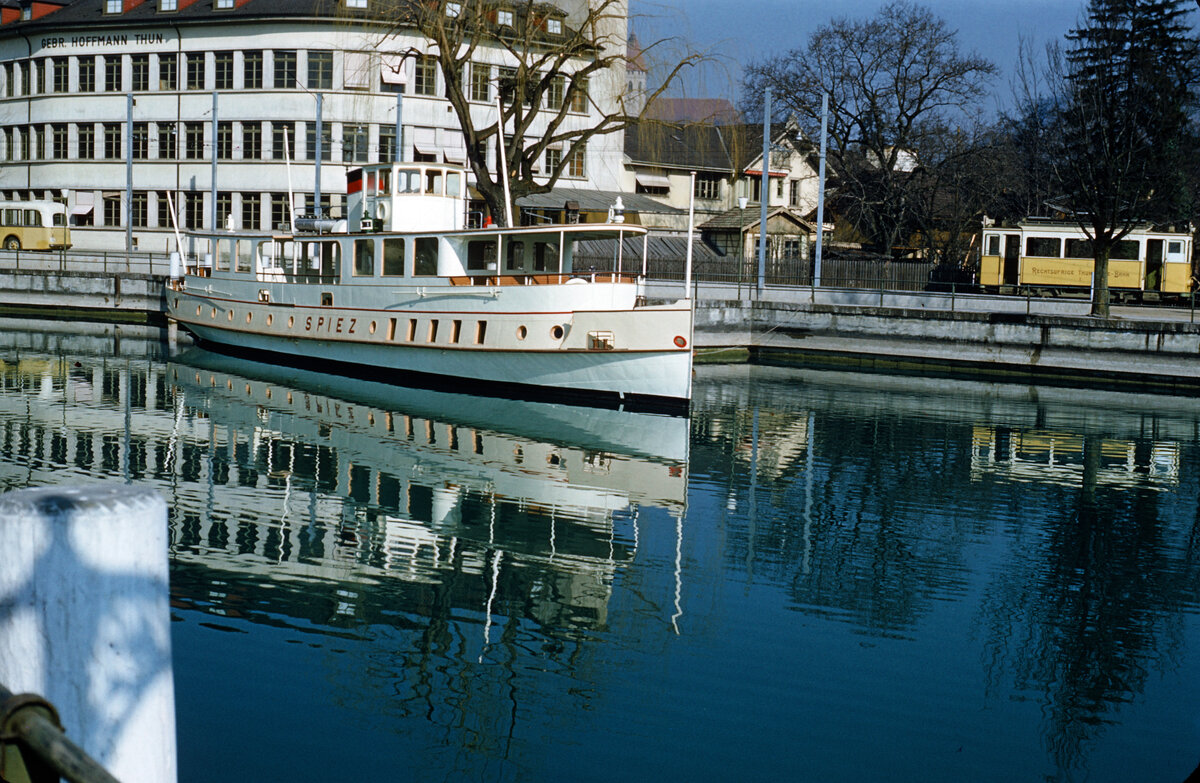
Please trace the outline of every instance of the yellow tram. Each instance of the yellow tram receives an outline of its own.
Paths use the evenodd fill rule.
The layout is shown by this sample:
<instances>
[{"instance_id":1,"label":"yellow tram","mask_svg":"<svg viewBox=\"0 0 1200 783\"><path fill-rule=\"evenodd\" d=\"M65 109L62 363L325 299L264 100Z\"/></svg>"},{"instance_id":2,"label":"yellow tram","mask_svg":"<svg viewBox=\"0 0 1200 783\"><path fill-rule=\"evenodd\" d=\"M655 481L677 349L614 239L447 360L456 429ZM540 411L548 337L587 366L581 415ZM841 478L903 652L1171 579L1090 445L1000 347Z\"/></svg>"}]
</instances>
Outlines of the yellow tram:
<instances>
[{"instance_id":1,"label":"yellow tram","mask_svg":"<svg viewBox=\"0 0 1200 783\"><path fill-rule=\"evenodd\" d=\"M1076 223L1031 219L1010 227L988 227L984 228L979 280L985 290L1017 289L1062 294L1077 293L1091 288L1094 264L1091 240ZM1108 284L1114 300L1182 297L1192 291L1192 236L1187 233L1154 230L1150 225L1133 229L1110 250Z\"/></svg>"}]
</instances>

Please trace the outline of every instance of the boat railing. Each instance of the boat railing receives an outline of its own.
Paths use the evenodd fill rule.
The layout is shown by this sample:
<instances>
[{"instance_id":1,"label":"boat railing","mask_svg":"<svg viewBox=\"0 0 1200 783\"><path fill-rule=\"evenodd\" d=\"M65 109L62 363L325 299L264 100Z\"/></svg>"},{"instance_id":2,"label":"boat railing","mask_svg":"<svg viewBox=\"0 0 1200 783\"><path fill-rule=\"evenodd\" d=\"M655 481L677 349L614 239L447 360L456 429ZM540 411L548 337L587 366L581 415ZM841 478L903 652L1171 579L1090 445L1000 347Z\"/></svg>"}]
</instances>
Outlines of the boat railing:
<instances>
[{"instance_id":1,"label":"boat railing","mask_svg":"<svg viewBox=\"0 0 1200 783\"><path fill-rule=\"evenodd\" d=\"M66 737L56 709L50 702L37 694L15 694L0 684L0 758L4 761L1 769L3 780L24 781L31 783L50 783L64 778L77 783L117 783L116 778L78 746Z\"/></svg>"},{"instance_id":2,"label":"boat railing","mask_svg":"<svg viewBox=\"0 0 1200 783\"><path fill-rule=\"evenodd\" d=\"M452 286L486 286L491 287L543 285L561 285L575 282L636 284L638 280L637 275L602 272L590 272L586 273L561 273L518 275L478 275L454 276L449 278Z\"/></svg>"}]
</instances>

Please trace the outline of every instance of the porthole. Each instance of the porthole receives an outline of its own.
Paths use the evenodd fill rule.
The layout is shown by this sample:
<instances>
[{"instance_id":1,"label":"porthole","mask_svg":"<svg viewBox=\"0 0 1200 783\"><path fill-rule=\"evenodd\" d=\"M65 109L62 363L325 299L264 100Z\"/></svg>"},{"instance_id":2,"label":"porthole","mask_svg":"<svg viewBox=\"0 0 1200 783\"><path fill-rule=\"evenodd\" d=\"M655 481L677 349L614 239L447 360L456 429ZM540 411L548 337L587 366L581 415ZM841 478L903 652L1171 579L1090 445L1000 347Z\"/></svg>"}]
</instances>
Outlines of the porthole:
<instances>
[{"instance_id":1,"label":"porthole","mask_svg":"<svg viewBox=\"0 0 1200 783\"><path fill-rule=\"evenodd\" d=\"M268 387L265 391L266 398L268 399L272 399L273 395L272 389Z\"/></svg>"},{"instance_id":2,"label":"porthole","mask_svg":"<svg viewBox=\"0 0 1200 783\"><path fill-rule=\"evenodd\" d=\"M250 384L246 384L245 387L245 392L248 397L252 394L252 388Z\"/></svg>"},{"instance_id":3,"label":"porthole","mask_svg":"<svg viewBox=\"0 0 1200 783\"><path fill-rule=\"evenodd\" d=\"M551 337L555 340L560 340L563 338L564 332L562 325L554 325L550 331Z\"/></svg>"},{"instance_id":4,"label":"porthole","mask_svg":"<svg viewBox=\"0 0 1200 783\"><path fill-rule=\"evenodd\" d=\"M289 316L287 325L290 330L293 327L294 323L294 316Z\"/></svg>"},{"instance_id":5,"label":"porthole","mask_svg":"<svg viewBox=\"0 0 1200 783\"><path fill-rule=\"evenodd\" d=\"M227 320L231 322L234 318L234 312L232 309L227 312Z\"/></svg>"},{"instance_id":6,"label":"porthole","mask_svg":"<svg viewBox=\"0 0 1200 783\"><path fill-rule=\"evenodd\" d=\"M230 379L231 380L227 380L227 390L231 391L233 387L232 384L232 380Z\"/></svg>"},{"instance_id":7,"label":"porthole","mask_svg":"<svg viewBox=\"0 0 1200 783\"><path fill-rule=\"evenodd\" d=\"M197 305L196 310L196 315L199 316L201 315L202 309L201 305Z\"/></svg>"},{"instance_id":8,"label":"porthole","mask_svg":"<svg viewBox=\"0 0 1200 783\"><path fill-rule=\"evenodd\" d=\"M252 320L252 313L248 312L245 317L246 324L250 324Z\"/></svg>"},{"instance_id":9,"label":"porthole","mask_svg":"<svg viewBox=\"0 0 1200 783\"><path fill-rule=\"evenodd\" d=\"M211 307L211 318L215 319L216 318L217 310L214 306L212 309Z\"/></svg>"},{"instance_id":10,"label":"porthole","mask_svg":"<svg viewBox=\"0 0 1200 783\"><path fill-rule=\"evenodd\" d=\"M519 340L524 340L527 336L527 328L523 325L517 327L516 333Z\"/></svg>"},{"instance_id":11,"label":"porthole","mask_svg":"<svg viewBox=\"0 0 1200 783\"><path fill-rule=\"evenodd\" d=\"M174 305L177 310L179 307L179 300L177 296L174 301Z\"/></svg>"},{"instance_id":12,"label":"porthole","mask_svg":"<svg viewBox=\"0 0 1200 783\"><path fill-rule=\"evenodd\" d=\"M266 322L267 326L272 326L273 324L273 314L268 313L266 317Z\"/></svg>"},{"instance_id":13,"label":"porthole","mask_svg":"<svg viewBox=\"0 0 1200 783\"><path fill-rule=\"evenodd\" d=\"M375 321L371 321L369 325L369 333L373 335L376 331L377 325Z\"/></svg>"}]
</instances>

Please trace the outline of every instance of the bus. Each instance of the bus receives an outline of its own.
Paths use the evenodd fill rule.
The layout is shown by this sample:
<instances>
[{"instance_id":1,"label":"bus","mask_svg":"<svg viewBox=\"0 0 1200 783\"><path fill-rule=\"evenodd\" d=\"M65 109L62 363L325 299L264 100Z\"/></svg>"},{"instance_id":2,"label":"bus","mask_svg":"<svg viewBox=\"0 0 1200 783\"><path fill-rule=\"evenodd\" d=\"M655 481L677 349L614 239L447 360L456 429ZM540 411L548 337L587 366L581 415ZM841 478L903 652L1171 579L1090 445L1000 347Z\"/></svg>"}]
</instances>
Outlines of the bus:
<instances>
[{"instance_id":1,"label":"bus","mask_svg":"<svg viewBox=\"0 0 1200 783\"><path fill-rule=\"evenodd\" d=\"M0 201L0 246L9 251L15 251L23 249L40 250L65 249L71 246L69 229L65 204L53 201L30 200L26 201Z\"/></svg>"},{"instance_id":2,"label":"bus","mask_svg":"<svg viewBox=\"0 0 1200 783\"><path fill-rule=\"evenodd\" d=\"M1030 219L1009 227L990 226L984 228L979 281L985 291L1026 291L1056 295L1071 295L1091 290L1094 262L1091 240L1077 223ZM1108 286L1115 301L1184 298L1192 289L1192 236L1187 233L1155 230L1151 225L1133 228L1109 250Z\"/></svg>"}]
</instances>

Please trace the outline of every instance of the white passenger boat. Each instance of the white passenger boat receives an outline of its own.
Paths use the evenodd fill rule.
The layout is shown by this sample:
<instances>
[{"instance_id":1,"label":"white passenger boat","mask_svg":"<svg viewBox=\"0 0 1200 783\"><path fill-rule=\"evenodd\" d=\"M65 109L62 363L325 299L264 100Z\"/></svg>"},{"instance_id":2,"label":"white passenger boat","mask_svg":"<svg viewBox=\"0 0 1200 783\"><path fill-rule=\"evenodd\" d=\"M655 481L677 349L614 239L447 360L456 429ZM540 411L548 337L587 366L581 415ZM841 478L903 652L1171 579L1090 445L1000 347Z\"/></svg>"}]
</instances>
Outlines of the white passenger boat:
<instances>
[{"instance_id":1,"label":"white passenger boat","mask_svg":"<svg viewBox=\"0 0 1200 783\"><path fill-rule=\"evenodd\" d=\"M168 315L206 344L264 359L404 385L447 387L512 397L623 404L634 407L686 410L691 388L693 307L690 299L651 305L644 301L644 258L626 258L625 247L643 246L644 228L617 222L504 228L466 228L466 171L445 165L401 163L363 167L348 174L348 222L341 227L329 221L310 221L311 232L219 232L185 238L183 269L173 277L167 297ZM585 239L613 239L614 271L598 273L573 267L574 242Z\"/></svg>"}]
</instances>

